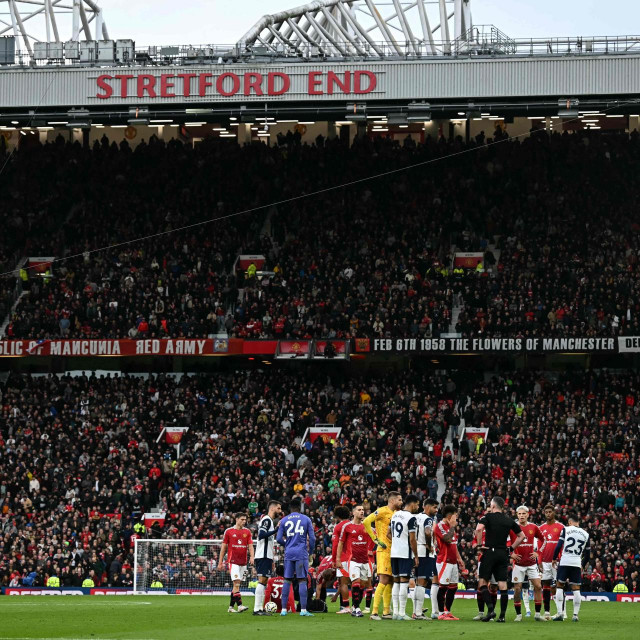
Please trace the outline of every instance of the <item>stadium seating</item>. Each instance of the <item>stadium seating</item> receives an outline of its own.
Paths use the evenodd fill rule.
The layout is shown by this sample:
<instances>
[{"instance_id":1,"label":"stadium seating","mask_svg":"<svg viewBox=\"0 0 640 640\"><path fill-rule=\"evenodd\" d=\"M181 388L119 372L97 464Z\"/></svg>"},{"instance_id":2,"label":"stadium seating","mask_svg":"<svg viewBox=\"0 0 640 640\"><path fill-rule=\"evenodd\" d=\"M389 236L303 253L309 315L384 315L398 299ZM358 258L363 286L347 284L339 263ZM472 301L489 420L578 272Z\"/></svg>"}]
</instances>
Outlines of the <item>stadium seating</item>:
<instances>
[{"instance_id":1,"label":"stadium seating","mask_svg":"<svg viewBox=\"0 0 640 640\"><path fill-rule=\"evenodd\" d=\"M176 538L220 538L236 511L250 509L252 528L269 497L285 500L299 492L318 530L320 547L329 548L334 505L364 502L366 511L383 502L388 490L416 491L423 497L437 494L436 467L442 463L447 488L442 502L455 502L461 508L461 551L471 571L466 586L474 586L475 554L471 542L477 519L483 512L488 498L497 493L508 499L510 510L524 501L532 510L532 521L541 521L541 508L550 501L559 507L560 520L570 507L579 509L595 544L587 575L594 589L609 590L619 574L633 592L638 590L639 513L637 438L640 421L640 379L636 373L574 373L555 376L523 372L497 377L460 374L452 378L405 373L328 380L312 368L304 375L285 370L249 371L208 376L33 376L13 374L0 390L0 584L7 585L36 572L36 583L42 585L55 566L64 584L77 585L92 571L96 585L130 585L134 527L152 507L168 513L164 527L144 534ZM335 444L318 439L312 447L300 447L300 436L315 423L334 423L343 430ZM469 425L489 427L488 442L478 452L470 450L460 431L460 418ZM178 461L173 446L156 442L163 426L191 426L181 444L182 454Z\"/></svg>"},{"instance_id":2,"label":"stadium seating","mask_svg":"<svg viewBox=\"0 0 640 640\"><path fill-rule=\"evenodd\" d=\"M632 168L640 152L638 137L590 134L582 136L556 135L516 141L482 142L480 152L442 158L480 144L428 139L424 144L362 139L349 148L336 141L301 146L293 140L274 146L205 142L195 147L152 140L131 150L127 144L96 143L93 149L59 142L14 155L5 172L17 185L9 195L12 204L0 216L13 229L3 250L9 255L54 255L65 260L54 265L54 280L22 297L6 334L14 338L165 336L227 334L242 337L436 336L453 329L465 335L638 335L638 237L634 206L638 194ZM236 278L232 266L239 253L266 255L268 277ZM484 270L451 270L453 252L478 251L489 251ZM337 190L326 189L390 170L390 175ZM168 234L163 232L215 218L220 221ZM27 189L24 180L35 172L47 178ZM281 203L232 218L224 217L268 203ZM142 237L148 239L128 246L126 240ZM400 169L419 162L423 165L405 172ZM94 254L88 250L112 246Z\"/></svg>"}]
</instances>

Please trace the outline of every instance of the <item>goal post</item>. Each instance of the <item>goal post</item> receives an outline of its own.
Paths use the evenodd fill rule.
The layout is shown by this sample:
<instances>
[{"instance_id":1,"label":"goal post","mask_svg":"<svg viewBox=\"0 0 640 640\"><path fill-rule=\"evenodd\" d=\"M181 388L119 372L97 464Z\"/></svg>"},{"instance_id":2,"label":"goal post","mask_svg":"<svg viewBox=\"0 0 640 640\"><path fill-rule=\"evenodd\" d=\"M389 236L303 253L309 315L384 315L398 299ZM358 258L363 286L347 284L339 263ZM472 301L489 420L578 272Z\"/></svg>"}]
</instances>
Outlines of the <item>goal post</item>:
<instances>
[{"instance_id":1,"label":"goal post","mask_svg":"<svg viewBox=\"0 0 640 640\"><path fill-rule=\"evenodd\" d=\"M232 585L227 565L218 568L218 561L222 540L144 539L136 539L134 545L134 594L166 593L173 594L217 594L222 595L230 593ZM241 591L248 592L250 582L257 579L248 570L247 575L241 585Z\"/></svg>"}]
</instances>

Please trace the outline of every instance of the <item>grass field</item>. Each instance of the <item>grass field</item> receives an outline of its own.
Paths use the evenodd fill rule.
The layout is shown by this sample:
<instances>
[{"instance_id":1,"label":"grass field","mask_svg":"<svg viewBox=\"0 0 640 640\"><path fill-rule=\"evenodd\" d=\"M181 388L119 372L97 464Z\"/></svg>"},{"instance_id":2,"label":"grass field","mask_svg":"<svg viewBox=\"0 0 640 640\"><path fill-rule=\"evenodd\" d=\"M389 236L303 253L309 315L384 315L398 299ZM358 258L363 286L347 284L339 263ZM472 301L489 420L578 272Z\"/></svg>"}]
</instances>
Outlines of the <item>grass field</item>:
<instances>
[{"instance_id":1,"label":"grass field","mask_svg":"<svg viewBox=\"0 0 640 640\"><path fill-rule=\"evenodd\" d=\"M499 636L500 640L531 638L543 640L555 638L637 640L640 636L640 604L583 602L579 623L534 622L533 618L517 623L512 623L514 612L510 602L507 625L486 624L470 620L476 613L475 601L457 600L452 610L463 619L459 622L400 622L394 621L372 622L367 617L360 619L334 615L335 607L327 614L318 614L313 618L302 618L291 613L286 617L253 617L251 613L227 614L228 598L199 596L109 597L46 597L9 596L0 598L0 640L22 638L26 639L153 640L249 640L257 637L261 640L325 640L359 638L373 640L427 635L434 638L462 637L466 640ZM252 608L252 598L244 598L244 603Z\"/></svg>"}]
</instances>

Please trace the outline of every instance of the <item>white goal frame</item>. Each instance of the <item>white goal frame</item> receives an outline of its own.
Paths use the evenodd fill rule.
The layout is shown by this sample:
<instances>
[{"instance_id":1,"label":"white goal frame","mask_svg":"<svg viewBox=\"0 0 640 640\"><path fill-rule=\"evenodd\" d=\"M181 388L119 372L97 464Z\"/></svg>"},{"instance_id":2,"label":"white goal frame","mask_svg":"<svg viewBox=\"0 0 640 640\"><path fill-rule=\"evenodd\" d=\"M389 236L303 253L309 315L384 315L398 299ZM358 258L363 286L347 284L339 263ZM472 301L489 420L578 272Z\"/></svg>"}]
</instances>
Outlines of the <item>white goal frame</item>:
<instances>
[{"instance_id":1,"label":"white goal frame","mask_svg":"<svg viewBox=\"0 0 640 640\"><path fill-rule=\"evenodd\" d=\"M134 578L133 591L135 595L165 595L170 594L189 595L228 595L231 590L231 581L227 567L221 571L217 565L222 539L159 539L134 539ZM258 579L248 572L241 585L243 595L253 595L254 591L248 586L250 582ZM178 549L177 555L169 559L164 557L168 548ZM162 588L151 588L151 582L157 577L163 584ZM176 560L186 560L185 565L177 566Z\"/></svg>"}]
</instances>

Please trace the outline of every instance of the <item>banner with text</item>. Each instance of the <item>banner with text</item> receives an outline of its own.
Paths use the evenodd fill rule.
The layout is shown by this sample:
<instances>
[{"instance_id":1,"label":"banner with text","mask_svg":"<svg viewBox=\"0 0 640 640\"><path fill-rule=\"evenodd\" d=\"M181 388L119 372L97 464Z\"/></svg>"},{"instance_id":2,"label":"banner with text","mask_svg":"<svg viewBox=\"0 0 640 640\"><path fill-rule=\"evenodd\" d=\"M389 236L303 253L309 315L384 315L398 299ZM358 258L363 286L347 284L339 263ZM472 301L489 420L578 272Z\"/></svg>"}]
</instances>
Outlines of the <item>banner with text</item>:
<instances>
[{"instance_id":1,"label":"banner with text","mask_svg":"<svg viewBox=\"0 0 640 640\"><path fill-rule=\"evenodd\" d=\"M569 338L539 337L495 338L476 337L468 338L355 338L355 353L375 352L380 353L405 353L409 354L430 353L438 353L456 355L468 354L569 353L640 353L640 337L573 337Z\"/></svg>"}]
</instances>

